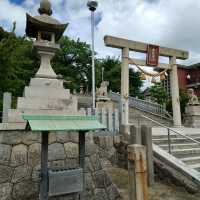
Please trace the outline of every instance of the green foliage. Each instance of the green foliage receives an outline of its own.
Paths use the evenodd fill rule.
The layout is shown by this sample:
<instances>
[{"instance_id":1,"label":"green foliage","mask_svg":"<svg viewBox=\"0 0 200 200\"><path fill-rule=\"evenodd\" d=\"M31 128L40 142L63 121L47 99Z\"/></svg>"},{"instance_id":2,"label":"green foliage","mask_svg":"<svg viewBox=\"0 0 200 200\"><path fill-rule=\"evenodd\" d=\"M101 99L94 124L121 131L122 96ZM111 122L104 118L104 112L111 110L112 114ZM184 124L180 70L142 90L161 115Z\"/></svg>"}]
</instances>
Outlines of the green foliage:
<instances>
[{"instance_id":1,"label":"green foliage","mask_svg":"<svg viewBox=\"0 0 200 200\"><path fill-rule=\"evenodd\" d=\"M156 83L155 85L151 87L149 91L150 95L155 101L157 103L163 105L167 103L167 93L165 89L161 84L162 83Z\"/></svg>"},{"instance_id":2,"label":"green foliage","mask_svg":"<svg viewBox=\"0 0 200 200\"><path fill-rule=\"evenodd\" d=\"M28 82L31 76L35 73L36 69L35 65L38 65L38 60L37 55L35 51L32 51L32 42L26 40L25 38L17 37L12 33L4 33L0 32L0 36L5 37L0 39L0 98L2 102L2 97L4 92L11 92L14 97L16 97L22 95L22 94L24 87ZM0 103L1 108L2 107L2 103Z\"/></svg>"},{"instance_id":3,"label":"green foliage","mask_svg":"<svg viewBox=\"0 0 200 200\"><path fill-rule=\"evenodd\" d=\"M13 96L13 101L16 102L16 97L22 96L24 87L29 84L30 78L34 76L39 67L40 60L36 51L33 47L33 42L24 37L17 37L13 32L9 33L0 28L0 110L2 110L2 100L4 92L11 92ZM91 52L90 46L86 43L79 40L76 41L67 37L63 37L59 42L61 47L57 52L52 61L53 68L57 74L61 74L66 82L66 87L72 90L73 89L79 90L81 84L91 92L92 81ZM116 92L120 92L121 74L121 62L117 59L108 57L104 59L96 59L96 85L99 86L101 81L102 66L105 68L105 73L104 80L108 80L110 83L110 89ZM142 81L140 81L140 74L130 69L130 95L135 96L140 94L140 88L142 85Z\"/></svg>"},{"instance_id":4,"label":"green foliage","mask_svg":"<svg viewBox=\"0 0 200 200\"><path fill-rule=\"evenodd\" d=\"M182 116L182 118L184 113L185 115L185 108L189 100L189 98L186 90L180 89L179 91L180 107ZM172 101L170 98L167 103L167 106L166 109L169 110L167 111L172 113L173 112L172 109Z\"/></svg>"},{"instance_id":5,"label":"green foliage","mask_svg":"<svg viewBox=\"0 0 200 200\"><path fill-rule=\"evenodd\" d=\"M85 88L89 87L90 90L92 80L91 73L92 73L91 68L91 53L90 46L84 42L82 42L79 40L76 41L71 39L67 37L63 37L60 41L60 44L61 48L57 53L54 58L52 62L52 65L56 73L59 74L63 75L63 76L66 81L71 81L67 85L68 88L77 90L80 88L80 84L82 84Z\"/></svg>"},{"instance_id":6,"label":"green foliage","mask_svg":"<svg viewBox=\"0 0 200 200\"><path fill-rule=\"evenodd\" d=\"M104 70L104 80L108 80L110 84L109 87L113 92L120 92L121 84L121 62L117 59L113 57L108 57L106 58L101 60L98 65L99 73L97 74L101 75L101 70L103 66ZM129 73L130 93L131 96L139 96L141 92L140 91L140 87L142 86L142 82L140 79L140 74L139 72L135 72L131 69L129 69ZM101 80L101 76L98 77L97 82L98 86L100 84Z\"/></svg>"},{"instance_id":7,"label":"green foliage","mask_svg":"<svg viewBox=\"0 0 200 200\"><path fill-rule=\"evenodd\" d=\"M189 97L186 90L180 89L179 92L180 99L180 103L181 113L185 113L185 108L189 100Z\"/></svg>"}]
</instances>

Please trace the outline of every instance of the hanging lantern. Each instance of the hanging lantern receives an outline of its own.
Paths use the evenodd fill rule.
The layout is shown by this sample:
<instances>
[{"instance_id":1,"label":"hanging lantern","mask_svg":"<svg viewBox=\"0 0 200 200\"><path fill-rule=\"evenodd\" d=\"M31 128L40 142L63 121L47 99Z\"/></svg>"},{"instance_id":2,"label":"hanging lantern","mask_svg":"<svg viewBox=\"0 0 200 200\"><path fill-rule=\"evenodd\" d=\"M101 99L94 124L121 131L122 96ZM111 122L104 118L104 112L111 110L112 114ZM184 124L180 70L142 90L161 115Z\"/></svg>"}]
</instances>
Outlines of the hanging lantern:
<instances>
[{"instance_id":1,"label":"hanging lantern","mask_svg":"<svg viewBox=\"0 0 200 200\"><path fill-rule=\"evenodd\" d=\"M151 83L157 83L156 78L154 77L152 77Z\"/></svg>"},{"instance_id":2,"label":"hanging lantern","mask_svg":"<svg viewBox=\"0 0 200 200\"><path fill-rule=\"evenodd\" d=\"M164 81L165 80L165 76L166 75L162 74L160 76L160 81Z\"/></svg>"},{"instance_id":3,"label":"hanging lantern","mask_svg":"<svg viewBox=\"0 0 200 200\"><path fill-rule=\"evenodd\" d=\"M145 74L143 72L140 76L140 80L144 81L145 80L146 80Z\"/></svg>"}]
</instances>

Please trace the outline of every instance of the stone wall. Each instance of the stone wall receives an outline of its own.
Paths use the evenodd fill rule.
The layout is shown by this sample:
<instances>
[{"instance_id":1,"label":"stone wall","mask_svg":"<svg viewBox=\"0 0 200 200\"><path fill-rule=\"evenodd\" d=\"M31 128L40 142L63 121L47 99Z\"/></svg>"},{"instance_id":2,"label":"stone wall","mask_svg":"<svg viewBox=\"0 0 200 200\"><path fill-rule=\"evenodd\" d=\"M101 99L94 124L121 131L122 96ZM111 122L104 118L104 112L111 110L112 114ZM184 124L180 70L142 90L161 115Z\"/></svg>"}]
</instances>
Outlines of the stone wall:
<instances>
[{"instance_id":1,"label":"stone wall","mask_svg":"<svg viewBox=\"0 0 200 200\"><path fill-rule=\"evenodd\" d=\"M41 148L41 135L36 133L17 131L1 131L0 134L0 200L35 200L39 199L40 164ZM100 157L103 158L100 148L93 142L93 137L88 133L86 140L86 169L85 173L86 177L86 187L85 200L121 200L117 187L112 182L110 178L102 166ZM49 169L65 169L76 168L78 165L78 133L72 133L64 134L58 133L51 133L49 140ZM54 198L50 198L53 200L74 200L78 198L74 196L64 196L66 197Z\"/></svg>"},{"instance_id":2,"label":"stone wall","mask_svg":"<svg viewBox=\"0 0 200 200\"><path fill-rule=\"evenodd\" d=\"M127 158L127 152L128 142L124 141L120 135L108 136L102 134L98 134L100 135L94 136L94 142L99 146L100 152L100 157L102 160L106 168L106 163L107 165L109 160L110 162L111 165L115 165L121 168L126 169L127 169L127 163L128 165Z\"/></svg>"}]
</instances>

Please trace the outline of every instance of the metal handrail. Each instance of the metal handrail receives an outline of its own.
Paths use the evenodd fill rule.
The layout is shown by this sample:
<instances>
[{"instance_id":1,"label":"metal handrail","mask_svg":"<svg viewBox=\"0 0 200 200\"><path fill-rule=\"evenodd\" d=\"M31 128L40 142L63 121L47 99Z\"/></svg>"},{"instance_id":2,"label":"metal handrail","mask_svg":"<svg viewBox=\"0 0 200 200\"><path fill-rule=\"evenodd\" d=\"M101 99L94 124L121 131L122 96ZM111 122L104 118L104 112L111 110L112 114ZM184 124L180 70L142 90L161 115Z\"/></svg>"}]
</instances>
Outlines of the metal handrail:
<instances>
[{"instance_id":1,"label":"metal handrail","mask_svg":"<svg viewBox=\"0 0 200 200\"><path fill-rule=\"evenodd\" d=\"M172 119L172 116L166 111L162 105L155 103L140 99L134 98L136 97L130 97L129 95L129 105L141 110L154 114L159 115L162 117L166 118L170 120ZM115 92L110 92L110 98L115 101L120 101L120 94L114 93Z\"/></svg>"},{"instance_id":2,"label":"metal handrail","mask_svg":"<svg viewBox=\"0 0 200 200\"><path fill-rule=\"evenodd\" d=\"M172 154L171 151L171 141L170 136L171 132L172 132L181 136L184 137L184 138L194 142L195 143L199 145L200 145L200 142L194 139L179 132L172 129L173 128L168 127L165 125L161 124L161 123L154 120L146 116L142 115L139 116L143 118L144 118L150 121L151 121L156 124L167 129L168 133L168 141L169 153Z\"/></svg>"}]
</instances>

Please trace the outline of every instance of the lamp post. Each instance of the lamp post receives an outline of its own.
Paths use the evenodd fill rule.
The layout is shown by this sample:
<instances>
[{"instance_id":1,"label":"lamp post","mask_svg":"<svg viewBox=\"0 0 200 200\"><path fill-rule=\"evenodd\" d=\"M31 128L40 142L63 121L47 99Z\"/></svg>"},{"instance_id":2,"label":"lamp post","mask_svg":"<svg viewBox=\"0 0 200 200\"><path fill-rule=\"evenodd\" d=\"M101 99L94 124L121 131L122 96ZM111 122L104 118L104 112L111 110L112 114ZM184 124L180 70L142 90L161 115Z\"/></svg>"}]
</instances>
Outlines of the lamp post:
<instances>
[{"instance_id":1,"label":"lamp post","mask_svg":"<svg viewBox=\"0 0 200 200\"><path fill-rule=\"evenodd\" d=\"M95 66L94 51L94 30L95 26L94 17L94 13L97 8L98 4L97 1L88 1L87 5L89 9L91 12L91 27L92 43L92 107L93 113L94 115L95 107Z\"/></svg>"}]
</instances>

